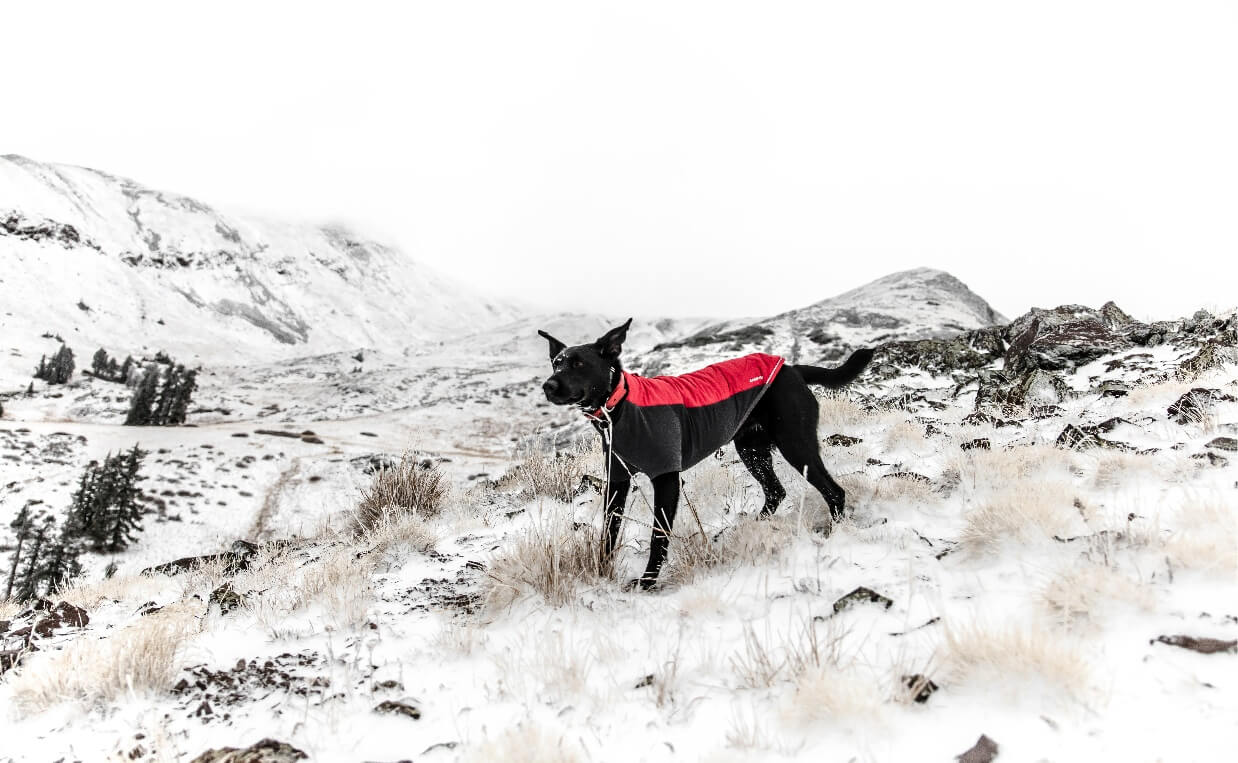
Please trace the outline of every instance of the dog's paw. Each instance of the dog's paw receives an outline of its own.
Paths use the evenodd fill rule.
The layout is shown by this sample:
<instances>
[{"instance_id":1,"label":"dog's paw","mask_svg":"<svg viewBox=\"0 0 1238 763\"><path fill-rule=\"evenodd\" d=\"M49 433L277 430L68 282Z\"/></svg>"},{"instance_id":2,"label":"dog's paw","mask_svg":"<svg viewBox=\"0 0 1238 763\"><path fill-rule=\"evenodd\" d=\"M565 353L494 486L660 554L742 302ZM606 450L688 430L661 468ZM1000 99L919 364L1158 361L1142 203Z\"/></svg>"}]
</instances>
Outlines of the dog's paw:
<instances>
[{"instance_id":1,"label":"dog's paw","mask_svg":"<svg viewBox=\"0 0 1238 763\"><path fill-rule=\"evenodd\" d=\"M657 584L657 578L640 577L642 578L630 579L625 586L625 590L635 590L648 591L654 588Z\"/></svg>"}]
</instances>

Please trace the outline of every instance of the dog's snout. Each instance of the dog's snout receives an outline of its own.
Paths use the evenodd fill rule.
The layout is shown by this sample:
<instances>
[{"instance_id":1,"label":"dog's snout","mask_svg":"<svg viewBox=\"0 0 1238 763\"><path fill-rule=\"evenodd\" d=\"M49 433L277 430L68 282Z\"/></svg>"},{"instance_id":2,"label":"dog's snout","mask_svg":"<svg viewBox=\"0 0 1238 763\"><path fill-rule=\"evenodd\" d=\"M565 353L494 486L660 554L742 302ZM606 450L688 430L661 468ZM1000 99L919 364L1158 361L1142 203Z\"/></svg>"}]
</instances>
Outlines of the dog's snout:
<instances>
[{"instance_id":1,"label":"dog's snout","mask_svg":"<svg viewBox=\"0 0 1238 763\"><path fill-rule=\"evenodd\" d=\"M544 382L543 387L544 392L549 395L556 393L559 389L560 385L558 380L553 377Z\"/></svg>"}]
</instances>

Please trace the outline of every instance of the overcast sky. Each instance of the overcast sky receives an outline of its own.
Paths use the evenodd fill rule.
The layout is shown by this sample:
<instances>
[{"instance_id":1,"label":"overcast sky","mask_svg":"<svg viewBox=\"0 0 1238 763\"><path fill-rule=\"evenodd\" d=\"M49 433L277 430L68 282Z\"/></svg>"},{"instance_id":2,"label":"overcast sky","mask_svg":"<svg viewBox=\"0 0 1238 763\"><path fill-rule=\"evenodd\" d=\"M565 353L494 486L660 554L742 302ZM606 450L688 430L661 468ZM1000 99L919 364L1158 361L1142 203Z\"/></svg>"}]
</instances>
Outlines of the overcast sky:
<instances>
[{"instance_id":1,"label":"overcast sky","mask_svg":"<svg viewBox=\"0 0 1238 763\"><path fill-rule=\"evenodd\" d=\"M346 221L402 246L414 257L495 293L518 295L546 310L589 309L615 314L762 315L808 304L894 270L923 265L950 270L1007 315L1064 302L1100 303L1111 298L1142 318L1238 304L1238 2L936 2L472 3L431 3L229 3L17 3L5 6L0 35L0 152L95 167L231 209L290 219Z\"/></svg>"}]
</instances>

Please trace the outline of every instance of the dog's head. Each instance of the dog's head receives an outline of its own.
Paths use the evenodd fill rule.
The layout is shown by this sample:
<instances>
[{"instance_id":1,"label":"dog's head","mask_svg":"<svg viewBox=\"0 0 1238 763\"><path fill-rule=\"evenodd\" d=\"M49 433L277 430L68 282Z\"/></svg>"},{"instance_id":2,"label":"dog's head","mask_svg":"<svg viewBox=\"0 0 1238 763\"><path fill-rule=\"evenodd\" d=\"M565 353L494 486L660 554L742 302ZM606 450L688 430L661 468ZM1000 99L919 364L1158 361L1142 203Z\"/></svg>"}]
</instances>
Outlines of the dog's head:
<instances>
[{"instance_id":1,"label":"dog's head","mask_svg":"<svg viewBox=\"0 0 1238 763\"><path fill-rule=\"evenodd\" d=\"M599 408L610 395L622 369L619 358L631 319L623 324L610 330L594 342L570 347L544 331L537 332L549 342L549 354L553 370L552 374L542 385L548 401L557 405L577 405L587 408Z\"/></svg>"}]
</instances>

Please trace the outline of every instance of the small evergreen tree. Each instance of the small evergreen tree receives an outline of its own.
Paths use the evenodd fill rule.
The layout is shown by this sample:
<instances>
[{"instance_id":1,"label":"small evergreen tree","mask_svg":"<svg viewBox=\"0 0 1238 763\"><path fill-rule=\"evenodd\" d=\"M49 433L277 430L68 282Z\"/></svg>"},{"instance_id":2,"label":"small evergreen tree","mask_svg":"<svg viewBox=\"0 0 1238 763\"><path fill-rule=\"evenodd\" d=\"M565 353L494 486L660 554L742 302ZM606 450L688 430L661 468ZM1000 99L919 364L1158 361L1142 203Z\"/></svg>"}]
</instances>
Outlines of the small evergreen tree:
<instances>
[{"instance_id":1,"label":"small evergreen tree","mask_svg":"<svg viewBox=\"0 0 1238 763\"><path fill-rule=\"evenodd\" d=\"M157 397L160 374L158 364L148 364L136 389L124 425L143 426L153 423L153 410L157 402Z\"/></svg>"},{"instance_id":2,"label":"small evergreen tree","mask_svg":"<svg viewBox=\"0 0 1238 763\"><path fill-rule=\"evenodd\" d=\"M193 369L183 373L170 413L167 424L185 424L193 392L196 390L196 381L197 369Z\"/></svg>"},{"instance_id":3,"label":"small evergreen tree","mask_svg":"<svg viewBox=\"0 0 1238 763\"><path fill-rule=\"evenodd\" d=\"M80 574L82 570L79 558L81 551L80 543L72 535L66 526L52 541L51 534L54 530L54 524L49 529L49 539L36 572L40 587L43 591L52 592L60 588L70 579Z\"/></svg>"},{"instance_id":4,"label":"small evergreen tree","mask_svg":"<svg viewBox=\"0 0 1238 763\"><path fill-rule=\"evenodd\" d=\"M34 376L44 380L51 384L64 384L71 380L75 365L73 350L63 344L49 361L44 354L35 370Z\"/></svg>"},{"instance_id":5,"label":"small evergreen tree","mask_svg":"<svg viewBox=\"0 0 1238 763\"><path fill-rule=\"evenodd\" d=\"M105 349L101 348L92 356L92 372L96 377L103 378L108 378L108 369L109 357Z\"/></svg>"},{"instance_id":6,"label":"small evergreen tree","mask_svg":"<svg viewBox=\"0 0 1238 763\"><path fill-rule=\"evenodd\" d=\"M51 369L54 378L51 381L58 384L64 384L71 380L75 366L73 350L62 344L60 348L52 360Z\"/></svg>"},{"instance_id":7,"label":"small evergreen tree","mask_svg":"<svg viewBox=\"0 0 1238 763\"><path fill-rule=\"evenodd\" d=\"M131 375L136 364L132 356L127 356L125 360L119 369L118 380L123 382L128 385L131 384Z\"/></svg>"},{"instance_id":8,"label":"small evergreen tree","mask_svg":"<svg viewBox=\"0 0 1238 763\"><path fill-rule=\"evenodd\" d=\"M23 563L20 567L14 565L15 572L11 583L12 595L18 602L36 598L42 590L42 581L40 574L44 551L54 533L55 520L46 514L42 514L32 519L29 534L29 547Z\"/></svg>"},{"instance_id":9,"label":"small evergreen tree","mask_svg":"<svg viewBox=\"0 0 1238 763\"><path fill-rule=\"evenodd\" d=\"M19 511L16 517L10 524L10 528L14 530L16 543L12 558L6 586L5 598L12 596L19 564L22 558L23 547L32 535L34 527L33 517L30 508L32 503L26 503Z\"/></svg>"},{"instance_id":10,"label":"small evergreen tree","mask_svg":"<svg viewBox=\"0 0 1238 763\"><path fill-rule=\"evenodd\" d=\"M138 484L143 478L140 474L141 463L147 453L135 445L131 450L114 455L108 454L103 463L89 465L80 478L78 488L74 493L66 522L66 537L86 541L94 551L113 553L123 550L136 540L137 534L141 532L144 494Z\"/></svg>"}]
</instances>

